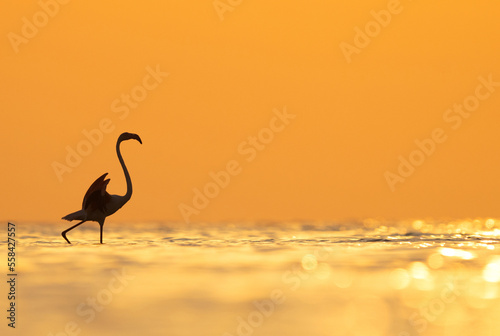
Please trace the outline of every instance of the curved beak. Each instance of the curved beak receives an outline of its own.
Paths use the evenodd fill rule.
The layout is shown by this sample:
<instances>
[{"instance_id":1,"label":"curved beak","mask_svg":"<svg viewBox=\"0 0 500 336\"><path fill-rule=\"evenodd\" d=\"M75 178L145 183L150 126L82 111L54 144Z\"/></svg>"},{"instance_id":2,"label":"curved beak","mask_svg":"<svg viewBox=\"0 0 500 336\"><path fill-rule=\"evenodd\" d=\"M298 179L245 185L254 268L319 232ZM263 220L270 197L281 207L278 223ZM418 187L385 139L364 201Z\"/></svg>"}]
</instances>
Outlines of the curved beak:
<instances>
[{"instance_id":1,"label":"curved beak","mask_svg":"<svg viewBox=\"0 0 500 336\"><path fill-rule=\"evenodd\" d=\"M134 134L131 136L131 138L136 140L140 142L142 145L142 141L140 137L138 136L140 135Z\"/></svg>"}]
</instances>

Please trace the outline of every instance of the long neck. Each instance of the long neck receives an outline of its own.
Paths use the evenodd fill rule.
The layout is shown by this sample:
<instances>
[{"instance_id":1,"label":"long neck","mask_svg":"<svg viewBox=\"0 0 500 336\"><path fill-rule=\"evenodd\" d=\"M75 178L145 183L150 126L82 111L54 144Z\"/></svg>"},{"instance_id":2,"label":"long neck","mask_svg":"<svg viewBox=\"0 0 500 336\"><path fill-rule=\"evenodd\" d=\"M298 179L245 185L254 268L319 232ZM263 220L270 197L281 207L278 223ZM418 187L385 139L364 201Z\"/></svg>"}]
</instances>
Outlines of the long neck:
<instances>
[{"instance_id":1,"label":"long neck","mask_svg":"<svg viewBox=\"0 0 500 336\"><path fill-rule=\"evenodd\" d=\"M116 149L117 155L121 165L124 172L125 177L127 186L127 190L125 195L123 196L124 198L124 202L126 202L131 198L132 192L132 184L130 176L128 171L121 154L120 147L121 142L117 142L116 147Z\"/></svg>"}]
</instances>

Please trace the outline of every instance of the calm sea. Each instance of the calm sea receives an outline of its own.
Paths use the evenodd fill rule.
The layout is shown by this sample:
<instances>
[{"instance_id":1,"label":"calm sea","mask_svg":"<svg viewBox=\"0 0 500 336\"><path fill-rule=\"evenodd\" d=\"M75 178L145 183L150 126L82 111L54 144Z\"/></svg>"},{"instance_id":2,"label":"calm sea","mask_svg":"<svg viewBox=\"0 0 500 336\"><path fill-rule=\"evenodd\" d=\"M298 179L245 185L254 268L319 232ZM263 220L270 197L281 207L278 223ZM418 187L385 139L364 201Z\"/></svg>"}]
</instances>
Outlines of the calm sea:
<instances>
[{"instance_id":1,"label":"calm sea","mask_svg":"<svg viewBox=\"0 0 500 336\"><path fill-rule=\"evenodd\" d=\"M171 223L106 223L104 231L104 245L99 244L98 223L88 222L67 234L73 245L68 245L59 234L69 223L16 223L15 329L8 327L10 285L4 280L0 288L2 318L1 335L123 335L198 335L202 336L269 335L331 336L336 335L374 336L453 335L500 335L500 230L496 228L500 223L492 219L457 221L420 220L401 222L367 221L336 223L229 223L188 225ZM4 278L9 280L7 265L7 222L1 232Z\"/></svg>"}]
</instances>

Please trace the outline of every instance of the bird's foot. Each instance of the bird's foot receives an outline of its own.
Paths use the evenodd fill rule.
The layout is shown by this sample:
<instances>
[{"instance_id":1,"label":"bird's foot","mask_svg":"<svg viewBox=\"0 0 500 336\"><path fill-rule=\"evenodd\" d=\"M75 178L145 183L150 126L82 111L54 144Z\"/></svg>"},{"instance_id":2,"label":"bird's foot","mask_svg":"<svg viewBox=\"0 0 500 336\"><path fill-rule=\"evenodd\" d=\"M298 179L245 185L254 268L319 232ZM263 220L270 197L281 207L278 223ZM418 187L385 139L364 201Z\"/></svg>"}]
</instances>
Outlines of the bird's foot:
<instances>
[{"instance_id":1,"label":"bird's foot","mask_svg":"<svg viewBox=\"0 0 500 336\"><path fill-rule=\"evenodd\" d=\"M72 243L68 240L66 236L66 232L62 232L62 237L70 244Z\"/></svg>"}]
</instances>

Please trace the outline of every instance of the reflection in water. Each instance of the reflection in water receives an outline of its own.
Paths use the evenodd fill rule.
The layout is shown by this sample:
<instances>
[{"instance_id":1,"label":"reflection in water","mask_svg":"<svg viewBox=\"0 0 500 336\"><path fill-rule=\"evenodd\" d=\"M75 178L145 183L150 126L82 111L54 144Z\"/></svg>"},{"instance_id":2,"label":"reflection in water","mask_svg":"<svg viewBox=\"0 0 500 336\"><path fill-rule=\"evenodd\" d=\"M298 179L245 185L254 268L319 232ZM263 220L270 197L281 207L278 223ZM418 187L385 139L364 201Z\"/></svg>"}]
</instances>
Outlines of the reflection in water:
<instances>
[{"instance_id":1,"label":"reflection in water","mask_svg":"<svg viewBox=\"0 0 500 336\"><path fill-rule=\"evenodd\" d=\"M190 226L158 223L124 224L109 223L104 246L96 239L99 228L89 225L73 236L74 246L67 245L58 234L63 224L18 224L19 279L18 332L23 335L73 334L88 335L260 335L492 335L500 328L499 312L500 257L495 254L500 242L500 233L495 219L449 222L415 221L392 223L372 219L357 223L240 223L202 224Z\"/></svg>"}]
</instances>

